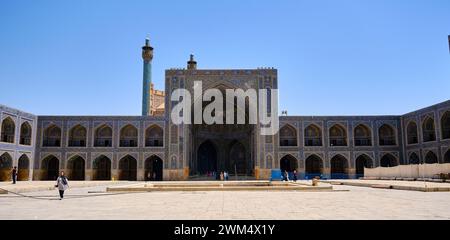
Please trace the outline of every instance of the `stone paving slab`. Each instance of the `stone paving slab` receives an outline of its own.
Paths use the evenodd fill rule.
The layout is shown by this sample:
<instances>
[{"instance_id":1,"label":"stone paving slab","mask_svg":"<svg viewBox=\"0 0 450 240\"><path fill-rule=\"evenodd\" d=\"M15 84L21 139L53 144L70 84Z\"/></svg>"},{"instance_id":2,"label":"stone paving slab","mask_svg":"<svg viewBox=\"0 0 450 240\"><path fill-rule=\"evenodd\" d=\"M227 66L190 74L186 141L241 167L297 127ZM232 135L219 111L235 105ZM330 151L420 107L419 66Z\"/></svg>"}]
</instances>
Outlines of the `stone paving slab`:
<instances>
[{"instance_id":1,"label":"stone paving slab","mask_svg":"<svg viewBox=\"0 0 450 240\"><path fill-rule=\"evenodd\" d=\"M322 180L321 182L329 183L333 184L363 187L380 188L402 190L414 191L429 192L450 192L450 183L445 182L432 182L410 181L386 180Z\"/></svg>"}]
</instances>

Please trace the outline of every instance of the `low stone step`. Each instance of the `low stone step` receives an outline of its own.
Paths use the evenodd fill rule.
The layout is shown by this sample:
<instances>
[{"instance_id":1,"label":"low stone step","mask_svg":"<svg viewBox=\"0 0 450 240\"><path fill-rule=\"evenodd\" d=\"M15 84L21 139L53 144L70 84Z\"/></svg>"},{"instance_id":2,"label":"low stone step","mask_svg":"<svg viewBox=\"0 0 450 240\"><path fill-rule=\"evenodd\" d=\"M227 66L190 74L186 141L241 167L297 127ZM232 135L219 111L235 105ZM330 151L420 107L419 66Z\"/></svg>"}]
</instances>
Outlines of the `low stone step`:
<instances>
[{"instance_id":1,"label":"low stone step","mask_svg":"<svg viewBox=\"0 0 450 240\"><path fill-rule=\"evenodd\" d=\"M393 186L392 185L382 184L374 184L376 185L371 185L372 188L387 189L393 189Z\"/></svg>"},{"instance_id":2,"label":"low stone step","mask_svg":"<svg viewBox=\"0 0 450 240\"><path fill-rule=\"evenodd\" d=\"M166 183L168 182L160 183L155 183L135 184L126 186L110 187L107 188L107 192L141 192L164 191L329 191L334 190L332 186L328 184L320 186L312 186L309 184L304 183L284 182L254 181L221 182L211 181L207 181L205 182L188 182Z\"/></svg>"}]
</instances>

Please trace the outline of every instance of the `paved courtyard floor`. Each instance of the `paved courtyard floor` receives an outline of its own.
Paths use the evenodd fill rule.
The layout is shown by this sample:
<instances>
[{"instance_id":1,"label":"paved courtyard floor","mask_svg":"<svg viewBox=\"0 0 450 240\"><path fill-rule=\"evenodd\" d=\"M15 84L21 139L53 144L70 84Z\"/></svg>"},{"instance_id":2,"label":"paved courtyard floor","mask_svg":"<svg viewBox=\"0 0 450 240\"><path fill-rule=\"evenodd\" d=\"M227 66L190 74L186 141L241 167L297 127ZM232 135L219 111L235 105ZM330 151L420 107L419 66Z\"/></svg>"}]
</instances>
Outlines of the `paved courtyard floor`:
<instances>
[{"instance_id":1,"label":"paved courtyard floor","mask_svg":"<svg viewBox=\"0 0 450 240\"><path fill-rule=\"evenodd\" d=\"M443 191L450 192L450 182L434 182L412 181L385 180L358 180L354 179L346 180L326 180L322 182L326 182L335 184L337 183L345 185L366 187L389 188L401 190L422 191L434 192L439 191Z\"/></svg>"},{"instance_id":2,"label":"paved courtyard floor","mask_svg":"<svg viewBox=\"0 0 450 240\"><path fill-rule=\"evenodd\" d=\"M21 197L10 194L0 194L0 219L450 219L450 192L425 192L370 188L340 185L332 187L336 190L345 190L330 192L269 192L265 191L211 192L156 192L134 193L104 193L106 186L115 186L128 183L104 183L104 185L69 189L64 200L58 200L56 190L46 190L22 193L36 198ZM6 187L2 182L1 187Z\"/></svg>"}]
</instances>

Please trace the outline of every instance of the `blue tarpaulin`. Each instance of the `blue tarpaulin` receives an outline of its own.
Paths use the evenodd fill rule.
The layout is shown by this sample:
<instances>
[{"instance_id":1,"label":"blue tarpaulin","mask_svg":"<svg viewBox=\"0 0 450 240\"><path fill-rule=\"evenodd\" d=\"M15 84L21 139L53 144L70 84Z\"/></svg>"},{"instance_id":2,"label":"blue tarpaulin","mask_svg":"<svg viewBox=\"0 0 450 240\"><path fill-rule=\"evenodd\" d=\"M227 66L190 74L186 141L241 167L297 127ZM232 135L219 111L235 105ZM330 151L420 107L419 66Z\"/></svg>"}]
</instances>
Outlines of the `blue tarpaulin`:
<instances>
[{"instance_id":1,"label":"blue tarpaulin","mask_svg":"<svg viewBox=\"0 0 450 240\"><path fill-rule=\"evenodd\" d=\"M282 180L281 171L280 169L272 169L271 172L271 176L270 180L273 181L280 181Z\"/></svg>"}]
</instances>

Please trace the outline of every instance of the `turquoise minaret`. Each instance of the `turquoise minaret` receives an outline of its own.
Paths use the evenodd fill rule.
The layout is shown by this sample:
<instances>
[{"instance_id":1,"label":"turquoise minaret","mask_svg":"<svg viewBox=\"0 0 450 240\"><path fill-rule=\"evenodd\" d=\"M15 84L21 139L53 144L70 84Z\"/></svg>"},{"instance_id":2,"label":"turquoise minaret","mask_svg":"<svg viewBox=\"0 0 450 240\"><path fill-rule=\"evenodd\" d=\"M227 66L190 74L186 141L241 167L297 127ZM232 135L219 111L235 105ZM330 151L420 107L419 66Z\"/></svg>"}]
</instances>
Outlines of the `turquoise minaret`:
<instances>
[{"instance_id":1,"label":"turquoise minaret","mask_svg":"<svg viewBox=\"0 0 450 240\"><path fill-rule=\"evenodd\" d=\"M142 57L144 62L143 65L143 90L142 111L142 115L145 116L150 115L151 99L150 91L151 83L151 64L153 57L153 47L151 47L149 43L149 39L147 38L145 42L145 46L142 47Z\"/></svg>"}]
</instances>

